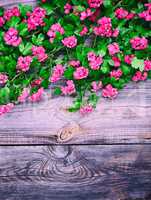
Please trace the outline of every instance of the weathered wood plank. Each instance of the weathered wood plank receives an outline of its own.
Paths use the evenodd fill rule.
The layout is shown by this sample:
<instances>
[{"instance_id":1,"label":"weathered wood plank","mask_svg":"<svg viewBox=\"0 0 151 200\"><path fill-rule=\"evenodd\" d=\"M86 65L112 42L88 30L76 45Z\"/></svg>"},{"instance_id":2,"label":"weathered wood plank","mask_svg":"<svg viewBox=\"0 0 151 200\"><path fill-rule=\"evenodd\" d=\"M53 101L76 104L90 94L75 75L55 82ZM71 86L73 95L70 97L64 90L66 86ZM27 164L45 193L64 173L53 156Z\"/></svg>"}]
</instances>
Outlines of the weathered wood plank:
<instances>
[{"instance_id":1,"label":"weathered wood plank","mask_svg":"<svg viewBox=\"0 0 151 200\"><path fill-rule=\"evenodd\" d=\"M0 144L54 144L58 143L79 144L106 144L117 143L121 144L132 143L151 143L151 81L149 81L136 84L130 84L122 91L120 93L117 99L112 101L111 100L101 99L95 112L83 118L79 113L70 113L65 110L72 103L72 98L64 97L52 98L50 90L45 93L44 101L34 104L27 103L22 105L18 105L11 113L0 117Z\"/></svg>"},{"instance_id":2,"label":"weathered wood plank","mask_svg":"<svg viewBox=\"0 0 151 200\"><path fill-rule=\"evenodd\" d=\"M20 3L27 4L31 4L29 5L35 6L36 4L36 0L0 0L0 7L9 8L10 8L19 4Z\"/></svg>"},{"instance_id":3,"label":"weathered wood plank","mask_svg":"<svg viewBox=\"0 0 151 200\"><path fill-rule=\"evenodd\" d=\"M82 146L78 145L74 146L55 146L40 146L8 147L0 147L0 199L7 200L31 200L35 199L40 200L58 200L62 199L81 200L85 199L88 200L126 200L143 199L151 200L151 145L121 145L115 146L111 145L105 146L106 145L98 146L100 145Z\"/></svg>"}]
</instances>

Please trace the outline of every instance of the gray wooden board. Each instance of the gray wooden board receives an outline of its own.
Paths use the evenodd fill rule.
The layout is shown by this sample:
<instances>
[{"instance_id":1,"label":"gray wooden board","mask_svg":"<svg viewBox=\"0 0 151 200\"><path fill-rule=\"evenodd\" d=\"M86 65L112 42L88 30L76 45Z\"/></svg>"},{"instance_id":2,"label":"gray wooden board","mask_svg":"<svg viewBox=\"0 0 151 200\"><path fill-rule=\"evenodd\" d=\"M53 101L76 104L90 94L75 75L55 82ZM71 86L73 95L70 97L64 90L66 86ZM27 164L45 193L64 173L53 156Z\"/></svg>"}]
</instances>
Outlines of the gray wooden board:
<instances>
[{"instance_id":1,"label":"gray wooden board","mask_svg":"<svg viewBox=\"0 0 151 200\"><path fill-rule=\"evenodd\" d=\"M84 146L78 145L74 146L70 145L66 146L52 145L50 146L19 146L9 147L11 146L0 147L0 200L81 200L122 200L151 199L151 145L96 145Z\"/></svg>"},{"instance_id":2,"label":"gray wooden board","mask_svg":"<svg viewBox=\"0 0 151 200\"><path fill-rule=\"evenodd\" d=\"M42 102L33 104L27 103L16 106L11 113L4 115L0 117L0 144L57 144L55 143L64 144L108 144L117 143L121 144L132 143L151 143L151 81L147 81L136 84L137 83L131 83L120 92L118 98L114 100L110 100L101 98L95 111L89 115L84 117L77 113L70 113L65 109L72 104L73 98L67 97L52 98L50 89L46 91Z\"/></svg>"}]
</instances>

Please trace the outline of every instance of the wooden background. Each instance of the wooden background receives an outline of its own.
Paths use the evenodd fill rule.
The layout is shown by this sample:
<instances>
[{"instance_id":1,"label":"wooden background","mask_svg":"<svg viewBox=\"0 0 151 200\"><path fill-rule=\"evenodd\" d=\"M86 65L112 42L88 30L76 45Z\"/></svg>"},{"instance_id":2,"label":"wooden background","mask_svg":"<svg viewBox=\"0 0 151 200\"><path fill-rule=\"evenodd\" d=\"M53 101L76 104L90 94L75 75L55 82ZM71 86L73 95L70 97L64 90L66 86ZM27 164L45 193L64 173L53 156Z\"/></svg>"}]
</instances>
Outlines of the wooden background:
<instances>
[{"instance_id":1,"label":"wooden background","mask_svg":"<svg viewBox=\"0 0 151 200\"><path fill-rule=\"evenodd\" d=\"M151 200L151 81L147 81L136 84L131 82L120 94L118 98L114 101L101 99L95 112L85 117L81 117L78 113L70 113L66 111L67 106L71 104L72 99L67 97L52 98L51 89L46 91L42 102L34 104L28 103L16 106L11 113L0 117L0 200L98 200ZM20 2L19 0L0 1L0 6L10 7ZM23 0L22 2L35 5L36 0Z\"/></svg>"}]
</instances>

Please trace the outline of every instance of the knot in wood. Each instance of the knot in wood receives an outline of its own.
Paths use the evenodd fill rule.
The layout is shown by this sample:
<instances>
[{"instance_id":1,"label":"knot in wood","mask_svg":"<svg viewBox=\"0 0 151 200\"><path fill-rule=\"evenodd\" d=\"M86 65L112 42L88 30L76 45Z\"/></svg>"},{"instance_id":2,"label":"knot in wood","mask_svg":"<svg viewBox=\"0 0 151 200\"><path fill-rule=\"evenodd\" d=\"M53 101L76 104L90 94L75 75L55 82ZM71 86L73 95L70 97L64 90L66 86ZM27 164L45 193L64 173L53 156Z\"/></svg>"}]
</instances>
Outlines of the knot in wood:
<instances>
[{"instance_id":1,"label":"knot in wood","mask_svg":"<svg viewBox=\"0 0 151 200\"><path fill-rule=\"evenodd\" d=\"M57 136L58 136L57 141L61 143L66 142L70 140L77 134L81 132L81 129L78 123L74 122L71 122L67 124L59 130Z\"/></svg>"}]
</instances>

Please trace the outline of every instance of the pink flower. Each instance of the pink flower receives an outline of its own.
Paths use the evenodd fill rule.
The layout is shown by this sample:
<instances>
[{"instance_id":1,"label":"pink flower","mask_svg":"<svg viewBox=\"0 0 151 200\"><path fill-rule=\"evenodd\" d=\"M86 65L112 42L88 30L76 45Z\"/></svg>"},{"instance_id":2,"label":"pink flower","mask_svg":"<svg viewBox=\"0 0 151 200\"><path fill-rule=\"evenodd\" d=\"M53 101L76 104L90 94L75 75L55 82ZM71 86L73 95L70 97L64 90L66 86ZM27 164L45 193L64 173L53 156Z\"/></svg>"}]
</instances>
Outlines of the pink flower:
<instances>
[{"instance_id":1,"label":"pink flower","mask_svg":"<svg viewBox=\"0 0 151 200\"><path fill-rule=\"evenodd\" d=\"M42 82L43 79L41 78L39 78L35 80L31 83L31 87L40 86Z\"/></svg>"},{"instance_id":2,"label":"pink flower","mask_svg":"<svg viewBox=\"0 0 151 200\"><path fill-rule=\"evenodd\" d=\"M27 16L28 14L28 19L26 20L28 27L28 29L29 31L36 30L37 27L39 26L43 26L45 25L44 21L43 21L46 15L46 10L40 7L36 7L33 11L32 13L28 13Z\"/></svg>"},{"instance_id":3,"label":"pink flower","mask_svg":"<svg viewBox=\"0 0 151 200\"><path fill-rule=\"evenodd\" d=\"M12 18L11 17L15 16L19 17L20 16L20 12L18 8L19 7L14 7L10 9L4 11L4 18L7 22L8 21Z\"/></svg>"},{"instance_id":4,"label":"pink flower","mask_svg":"<svg viewBox=\"0 0 151 200\"><path fill-rule=\"evenodd\" d=\"M75 86L73 81L71 80L69 80L66 82L67 86L63 87L61 87L61 90L64 95L70 95L76 92Z\"/></svg>"},{"instance_id":5,"label":"pink flower","mask_svg":"<svg viewBox=\"0 0 151 200\"><path fill-rule=\"evenodd\" d=\"M71 37L67 37L62 40L63 45L69 48L74 48L77 44L77 38L74 36L69 36Z\"/></svg>"},{"instance_id":6,"label":"pink flower","mask_svg":"<svg viewBox=\"0 0 151 200\"><path fill-rule=\"evenodd\" d=\"M33 55L37 57L39 61L40 62L44 62L48 57L48 56L45 52L45 51L44 47L40 46L34 46L33 45L32 50Z\"/></svg>"},{"instance_id":7,"label":"pink flower","mask_svg":"<svg viewBox=\"0 0 151 200\"><path fill-rule=\"evenodd\" d=\"M113 55L112 59L114 63L114 67L119 67L121 64L121 62L119 58L114 56Z\"/></svg>"},{"instance_id":8,"label":"pink flower","mask_svg":"<svg viewBox=\"0 0 151 200\"><path fill-rule=\"evenodd\" d=\"M86 10L80 13L80 20L82 21L89 17L93 15L93 13L90 8L87 8Z\"/></svg>"},{"instance_id":9,"label":"pink flower","mask_svg":"<svg viewBox=\"0 0 151 200\"><path fill-rule=\"evenodd\" d=\"M133 19L135 17L135 13L129 13L126 17L127 20Z\"/></svg>"},{"instance_id":10,"label":"pink flower","mask_svg":"<svg viewBox=\"0 0 151 200\"><path fill-rule=\"evenodd\" d=\"M133 59L133 58L136 56L132 54L130 55L126 55L124 58L125 63L129 64L130 65L131 64Z\"/></svg>"},{"instance_id":11,"label":"pink flower","mask_svg":"<svg viewBox=\"0 0 151 200\"><path fill-rule=\"evenodd\" d=\"M103 37L111 37L113 32L112 29L111 18L106 17L102 17L102 18L97 21L99 22L97 22L99 26L95 27L94 28L93 30L95 34L100 36Z\"/></svg>"},{"instance_id":12,"label":"pink flower","mask_svg":"<svg viewBox=\"0 0 151 200\"><path fill-rule=\"evenodd\" d=\"M146 80L148 75L147 72L143 72L137 71L133 77L132 78L133 81L135 82L139 81L143 81Z\"/></svg>"},{"instance_id":13,"label":"pink flower","mask_svg":"<svg viewBox=\"0 0 151 200\"><path fill-rule=\"evenodd\" d=\"M3 26L5 23L5 21L3 17L0 17L0 27L4 27Z\"/></svg>"},{"instance_id":14,"label":"pink flower","mask_svg":"<svg viewBox=\"0 0 151 200\"><path fill-rule=\"evenodd\" d=\"M118 37L119 33L119 28L118 30L117 28L113 30L112 37Z\"/></svg>"},{"instance_id":15,"label":"pink flower","mask_svg":"<svg viewBox=\"0 0 151 200\"><path fill-rule=\"evenodd\" d=\"M80 65L80 61L78 60L71 60L70 62L69 60L69 65L70 65L74 67L79 67Z\"/></svg>"},{"instance_id":16,"label":"pink flower","mask_svg":"<svg viewBox=\"0 0 151 200\"><path fill-rule=\"evenodd\" d=\"M111 84L108 84L102 91L102 96L106 98L115 98L118 94L118 92L116 88L113 88Z\"/></svg>"},{"instance_id":17,"label":"pink flower","mask_svg":"<svg viewBox=\"0 0 151 200\"><path fill-rule=\"evenodd\" d=\"M103 60L101 56L97 56L94 52L90 52L87 54L88 62L89 60L89 64L91 68L91 69L96 70L97 70L101 67L100 66L103 62Z\"/></svg>"},{"instance_id":18,"label":"pink flower","mask_svg":"<svg viewBox=\"0 0 151 200\"><path fill-rule=\"evenodd\" d=\"M138 14L138 16L146 21L151 21L151 3L148 3L144 5L147 7L147 10L143 11L143 12Z\"/></svg>"},{"instance_id":19,"label":"pink flower","mask_svg":"<svg viewBox=\"0 0 151 200\"><path fill-rule=\"evenodd\" d=\"M31 62L32 62L32 57L30 56L22 57L21 55L18 59L17 64L17 70L25 72L29 70Z\"/></svg>"},{"instance_id":20,"label":"pink flower","mask_svg":"<svg viewBox=\"0 0 151 200\"><path fill-rule=\"evenodd\" d=\"M114 42L114 43L108 45L109 54L112 56L113 55L121 51L120 50L120 49L118 44Z\"/></svg>"},{"instance_id":21,"label":"pink flower","mask_svg":"<svg viewBox=\"0 0 151 200\"><path fill-rule=\"evenodd\" d=\"M26 101L26 100L29 95L29 89L28 88L24 88L21 94L18 98L18 102L22 103Z\"/></svg>"},{"instance_id":22,"label":"pink flower","mask_svg":"<svg viewBox=\"0 0 151 200\"><path fill-rule=\"evenodd\" d=\"M70 13L72 9L72 5L71 5L68 3L66 3L64 7L64 12L65 14L69 14Z\"/></svg>"},{"instance_id":23,"label":"pink flower","mask_svg":"<svg viewBox=\"0 0 151 200\"><path fill-rule=\"evenodd\" d=\"M10 112L14 107L14 104L13 103L9 103L5 105L0 105L0 115Z\"/></svg>"},{"instance_id":24,"label":"pink flower","mask_svg":"<svg viewBox=\"0 0 151 200\"><path fill-rule=\"evenodd\" d=\"M81 36L83 36L87 34L88 33L88 29L85 25L80 33Z\"/></svg>"},{"instance_id":25,"label":"pink flower","mask_svg":"<svg viewBox=\"0 0 151 200\"><path fill-rule=\"evenodd\" d=\"M151 69L151 60L145 60L144 63L144 70L146 71L150 71Z\"/></svg>"},{"instance_id":26,"label":"pink flower","mask_svg":"<svg viewBox=\"0 0 151 200\"><path fill-rule=\"evenodd\" d=\"M136 38L132 38L130 41L132 48L136 50L142 50L147 48L148 46L148 41L145 37L139 38L141 37L134 37Z\"/></svg>"},{"instance_id":27,"label":"pink flower","mask_svg":"<svg viewBox=\"0 0 151 200\"><path fill-rule=\"evenodd\" d=\"M2 73L0 73L0 84L5 84L8 80L8 76L6 74Z\"/></svg>"},{"instance_id":28,"label":"pink flower","mask_svg":"<svg viewBox=\"0 0 151 200\"><path fill-rule=\"evenodd\" d=\"M74 78L77 80L83 79L87 77L89 73L89 70L86 68L82 66L75 69L77 70L74 72Z\"/></svg>"},{"instance_id":29,"label":"pink flower","mask_svg":"<svg viewBox=\"0 0 151 200\"><path fill-rule=\"evenodd\" d=\"M119 79L122 75L123 74L121 70L122 69L117 69L119 70L114 70L110 72L110 76L115 78L116 80L120 80Z\"/></svg>"},{"instance_id":30,"label":"pink flower","mask_svg":"<svg viewBox=\"0 0 151 200\"><path fill-rule=\"evenodd\" d=\"M100 82L97 83L96 81L95 81L94 81L91 83L92 89L90 89L94 92L96 92L101 89L103 85L101 80Z\"/></svg>"},{"instance_id":31,"label":"pink flower","mask_svg":"<svg viewBox=\"0 0 151 200\"><path fill-rule=\"evenodd\" d=\"M85 115L91 113L93 110L93 106L88 104L89 105L85 105L80 108L80 114Z\"/></svg>"},{"instance_id":32,"label":"pink flower","mask_svg":"<svg viewBox=\"0 0 151 200\"><path fill-rule=\"evenodd\" d=\"M103 4L103 0L88 0L88 5L89 3L90 8L97 8L101 6Z\"/></svg>"},{"instance_id":33,"label":"pink flower","mask_svg":"<svg viewBox=\"0 0 151 200\"><path fill-rule=\"evenodd\" d=\"M21 37L18 36L18 31L15 29L11 27L6 33L5 31L4 37L4 41L5 41L7 45L11 45L15 47L19 46L19 45L22 41Z\"/></svg>"},{"instance_id":34,"label":"pink flower","mask_svg":"<svg viewBox=\"0 0 151 200\"><path fill-rule=\"evenodd\" d=\"M128 11L122 8L119 8L115 10L115 16L119 19L125 19L127 17L128 13Z\"/></svg>"},{"instance_id":35,"label":"pink flower","mask_svg":"<svg viewBox=\"0 0 151 200\"><path fill-rule=\"evenodd\" d=\"M54 24L53 24L50 29L51 30L54 32L59 32L62 36L64 34L64 30L62 26L58 23ZM49 34L48 35L49 37Z\"/></svg>"},{"instance_id":36,"label":"pink flower","mask_svg":"<svg viewBox=\"0 0 151 200\"><path fill-rule=\"evenodd\" d=\"M64 69L62 65L61 64L57 64L54 68L52 75L50 78L50 82L54 83L55 82L56 82L61 79L62 76L64 72Z\"/></svg>"},{"instance_id":37,"label":"pink flower","mask_svg":"<svg viewBox=\"0 0 151 200\"><path fill-rule=\"evenodd\" d=\"M44 92L44 90L41 86L40 90L39 88L38 91L30 96L28 99L29 101L34 102L40 101Z\"/></svg>"}]
</instances>

